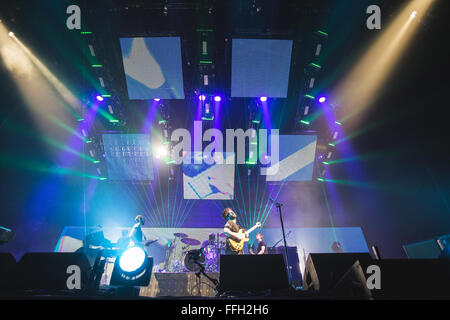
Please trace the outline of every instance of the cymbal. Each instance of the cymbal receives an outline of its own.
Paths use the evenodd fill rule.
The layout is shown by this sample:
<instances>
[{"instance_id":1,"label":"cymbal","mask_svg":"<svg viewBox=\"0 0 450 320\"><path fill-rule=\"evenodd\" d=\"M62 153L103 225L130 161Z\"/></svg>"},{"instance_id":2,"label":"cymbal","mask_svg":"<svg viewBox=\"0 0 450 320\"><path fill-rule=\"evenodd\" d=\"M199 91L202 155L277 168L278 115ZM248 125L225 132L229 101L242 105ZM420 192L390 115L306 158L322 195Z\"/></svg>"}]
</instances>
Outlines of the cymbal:
<instances>
[{"instance_id":1,"label":"cymbal","mask_svg":"<svg viewBox=\"0 0 450 320\"><path fill-rule=\"evenodd\" d=\"M175 238L176 237L182 238L186 238L189 236L187 234L181 233L174 233Z\"/></svg>"},{"instance_id":2,"label":"cymbal","mask_svg":"<svg viewBox=\"0 0 450 320\"><path fill-rule=\"evenodd\" d=\"M184 238L180 240L182 241L180 242L184 242L183 243L195 246L195 245L199 245L202 243L198 240L189 238Z\"/></svg>"}]
</instances>

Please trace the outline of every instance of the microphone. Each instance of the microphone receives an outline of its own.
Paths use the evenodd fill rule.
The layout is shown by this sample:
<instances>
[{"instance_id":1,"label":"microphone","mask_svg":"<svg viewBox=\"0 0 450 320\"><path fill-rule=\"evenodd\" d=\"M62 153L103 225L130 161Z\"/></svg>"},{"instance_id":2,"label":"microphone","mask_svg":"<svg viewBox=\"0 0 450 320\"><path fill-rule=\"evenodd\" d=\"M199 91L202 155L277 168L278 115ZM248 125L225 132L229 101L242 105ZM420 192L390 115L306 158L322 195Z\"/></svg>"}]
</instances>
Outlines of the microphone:
<instances>
[{"instance_id":1,"label":"microphone","mask_svg":"<svg viewBox=\"0 0 450 320\"><path fill-rule=\"evenodd\" d=\"M277 206L282 206L282 204L277 202L275 202L275 200L271 198L269 198L269 202L270 201L276 205Z\"/></svg>"}]
</instances>

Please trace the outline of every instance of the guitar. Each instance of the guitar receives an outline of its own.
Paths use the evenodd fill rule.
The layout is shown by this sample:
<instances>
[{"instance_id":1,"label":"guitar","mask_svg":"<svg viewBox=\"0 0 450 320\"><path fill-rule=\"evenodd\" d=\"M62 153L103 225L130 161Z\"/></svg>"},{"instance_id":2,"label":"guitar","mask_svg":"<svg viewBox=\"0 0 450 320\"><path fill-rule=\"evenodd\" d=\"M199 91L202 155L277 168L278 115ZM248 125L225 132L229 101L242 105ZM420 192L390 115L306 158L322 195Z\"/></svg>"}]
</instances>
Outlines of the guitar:
<instances>
[{"instance_id":1,"label":"guitar","mask_svg":"<svg viewBox=\"0 0 450 320\"><path fill-rule=\"evenodd\" d=\"M244 230L246 229L241 229L238 231L238 235L239 233L241 237L239 240L235 240L231 238L228 238L229 243L231 248L235 251L242 251L245 243L249 241L248 234L249 234L254 230L257 228L261 227L261 223L257 222L252 228L247 231Z\"/></svg>"}]
</instances>

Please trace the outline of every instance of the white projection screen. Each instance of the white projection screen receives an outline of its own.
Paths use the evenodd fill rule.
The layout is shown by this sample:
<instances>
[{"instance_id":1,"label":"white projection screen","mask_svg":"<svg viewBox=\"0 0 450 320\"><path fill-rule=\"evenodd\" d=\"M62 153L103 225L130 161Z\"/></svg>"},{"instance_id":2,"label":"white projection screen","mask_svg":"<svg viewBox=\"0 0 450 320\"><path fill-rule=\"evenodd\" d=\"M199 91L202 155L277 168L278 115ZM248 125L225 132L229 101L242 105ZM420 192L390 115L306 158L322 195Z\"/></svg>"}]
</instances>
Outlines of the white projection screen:
<instances>
[{"instance_id":1,"label":"white projection screen","mask_svg":"<svg viewBox=\"0 0 450 320\"><path fill-rule=\"evenodd\" d=\"M293 41L289 40L263 39L232 39L232 63L231 86L231 97L258 97L265 96L275 98L286 98L288 89L289 76Z\"/></svg>"},{"instance_id":2,"label":"white projection screen","mask_svg":"<svg viewBox=\"0 0 450 320\"><path fill-rule=\"evenodd\" d=\"M186 155L192 157L191 164L183 164L183 179L184 199L224 200L232 200L234 196L234 183L235 167L234 163L235 153L225 153L221 156L221 154L214 154L214 159L217 159L216 157L221 157L220 162L216 160L215 164L207 164L203 162L200 164L195 164L192 155ZM234 164L226 164L227 162Z\"/></svg>"},{"instance_id":3,"label":"white projection screen","mask_svg":"<svg viewBox=\"0 0 450 320\"><path fill-rule=\"evenodd\" d=\"M135 38L121 38L120 43L127 86L129 99L144 100L157 98L164 99L184 99L184 93L182 69L181 46L179 37L137 37Z\"/></svg>"},{"instance_id":4,"label":"white projection screen","mask_svg":"<svg viewBox=\"0 0 450 320\"><path fill-rule=\"evenodd\" d=\"M317 139L317 135L279 135L279 162L271 164L268 170L274 173L266 176L266 181L270 182L293 181L308 181L312 180L314 167L314 162L316 151ZM271 170L271 168L276 168L276 170Z\"/></svg>"}]
</instances>

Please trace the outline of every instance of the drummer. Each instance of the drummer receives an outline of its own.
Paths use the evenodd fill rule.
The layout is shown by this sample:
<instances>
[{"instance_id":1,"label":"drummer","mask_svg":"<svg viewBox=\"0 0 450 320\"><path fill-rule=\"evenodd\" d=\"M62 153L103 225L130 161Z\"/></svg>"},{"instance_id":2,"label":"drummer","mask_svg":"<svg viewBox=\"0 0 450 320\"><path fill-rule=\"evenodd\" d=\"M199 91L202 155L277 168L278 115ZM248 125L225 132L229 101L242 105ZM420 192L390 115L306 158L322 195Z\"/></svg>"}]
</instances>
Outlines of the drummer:
<instances>
[{"instance_id":1,"label":"drummer","mask_svg":"<svg viewBox=\"0 0 450 320\"><path fill-rule=\"evenodd\" d=\"M204 241L203 242L201 246L201 248L205 248L209 246L210 245L214 245L216 240L216 236L215 233L210 233L209 235L209 239Z\"/></svg>"}]
</instances>

